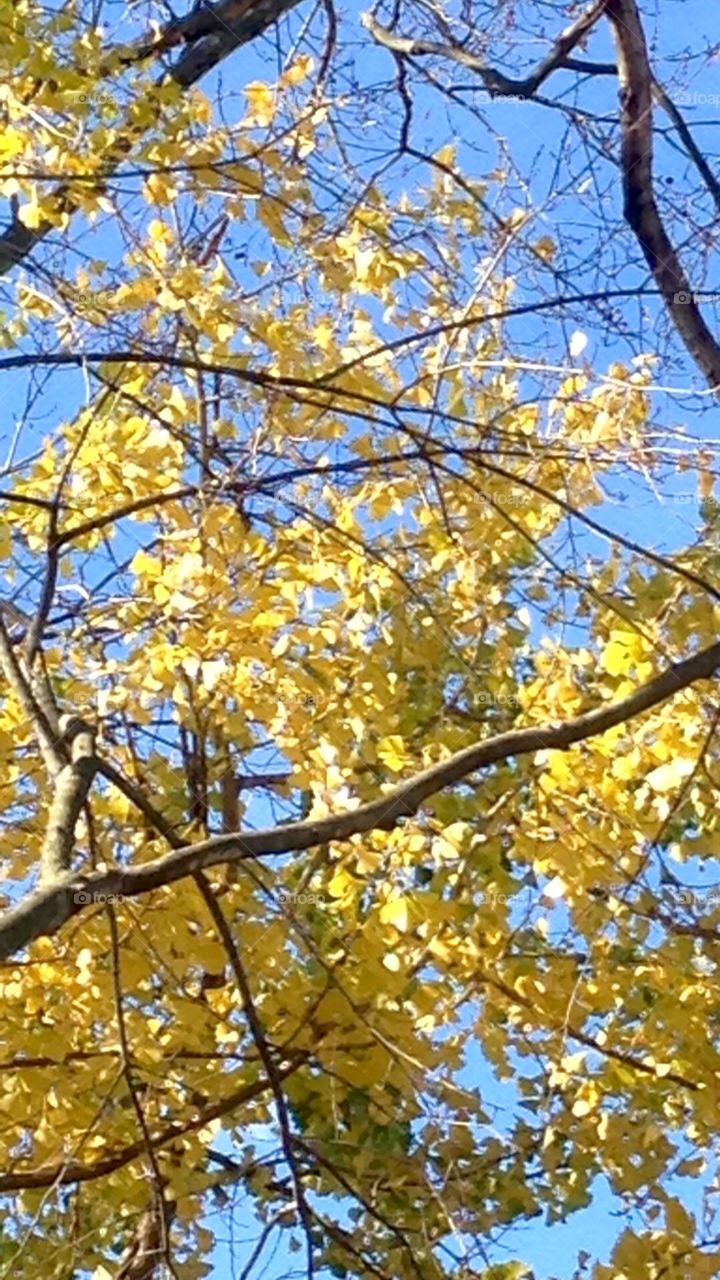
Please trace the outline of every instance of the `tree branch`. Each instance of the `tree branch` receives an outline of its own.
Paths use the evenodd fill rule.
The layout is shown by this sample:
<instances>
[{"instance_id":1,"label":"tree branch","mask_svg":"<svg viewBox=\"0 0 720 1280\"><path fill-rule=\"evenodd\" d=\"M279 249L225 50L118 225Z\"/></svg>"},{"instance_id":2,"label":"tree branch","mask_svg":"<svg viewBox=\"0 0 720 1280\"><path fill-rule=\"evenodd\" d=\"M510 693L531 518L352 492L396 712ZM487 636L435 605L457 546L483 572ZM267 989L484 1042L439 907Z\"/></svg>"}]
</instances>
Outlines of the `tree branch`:
<instances>
[{"instance_id":1,"label":"tree branch","mask_svg":"<svg viewBox=\"0 0 720 1280\"><path fill-rule=\"evenodd\" d=\"M265 1070L273 1096L283 1152L293 1185L297 1210L305 1235L307 1251L307 1280L312 1280L314 1273L314 1258L312 1228L312 1213L307 1201L302 1174L295 1155L289 1110L276 1064L252 992L240 951L219 903L205 875L200 871L193 877L227 954L237 985L250 1032Z\"/></svg>"},{"instance_id":2,"label":"tree branch","mask_svg":"<svg viewBox=\"0 0 720 1280\"><path fill-rule=\"evenodd\" d=\"M11 1172L0 1174L0 1194L24 1190L96 1181L124 1167L146 1153L145 1136L91 1164L72 1159L29 1169L16 1169ZM265 1094L270 1090L269 1081L264 1077L242 1085L235 1091L198 1112L190 1121L172 1123L150 1137L155 1151L170 1144L183 1135L203 1129L212 1121ZM275 1069L282 1080L303 1066L304 1060L296 1059Z\"/></svg>"},{"instance_id":3,"label":"tree branch","mask_svg":"<svg viewBox=\"0 0 720 1280\"><path fill-rule=\"evenodd\" d=\"M720 182L695 139L682 114L663 86L653 76L652 87L654 96L673 122L687 153L694 163L704 181L715 206L716 212L720 216Z\"/></svg>"},{"instance_id":4,"label":"tree branch","mask_svg":"<svg viewBox=\"0 0 720 1280\"><path fill-rule=\"evenodd\" d=\"M111 942L113 985L119 1045L121 1050L123 1074L142 1137L152 1177L153 1193L151 1201L140 1219L115 1279L152 1280L161 1261L175 1280L179 1280L170 1255L169 1229L176 1206L175 1201L166 1195L166 1184L159 1167L157 1155L139 1094L139 1083L135 1075L124 1009L121 973L121 947L114 905L109 903L107 910Z\"/></svg>"},{"instance_id":5,"label":"tree branch","mask_svg":"<svg viewBox=\"0 0 720 1280\"><path fill-rule=\"evenodd\" d=\"M48 774L52 778L58 775L66 764L66 756L60 748L54 723L36 695L31 682L15 653L6 625L3 607L0 604L0 670L11 688L30 723L37 740Z\"/></svg>"},{"instance_id":6,"label":"tree branch","mask_svg":"<svg viewBox=\"0 0 720 1280\"><path fill-rule=\"evenodd\" d=\"M624 195L624 214L637 239L653 277L665 302L677 331L693 359L713 390L720 391L720 347L703 319L682 266L663 224L655 198L653 180L652 104L654 84L644 32L635 0L608 0L606 13L613 31L618 57L618 72L621 88L622 162Z\"/></svg>"},{"instance_id":7,"label":"tree branch","mask_svg":"<svg viewBox=\"0 0 720 1280\"><path fill-rule=\"evenodd\" d=\"M55 935L63 924L94 901L104 901L109 895L132 897L163 887L215 865L299 851L377 830L392 830L404 818L413 816L428 798L485 767L515 757L549 749L562 750L642 714L697 681L711 678L720 667L720 641L673 665L618 702L582 713L562 724L514 730L478 742L401 783L377 799L352 810L309 821L286 824L265 830L222 834L178 849L144 865L69 878L54 887L37 889L0 918L0 961L41 936Z\"/></svg>"},{"instance_id":8,"label":"tree branch","mask_svg":"<svg viewBox=\"0 0 720 1280\"><path fill-rule=\"evenodd\" d=\"M394 53L413 57L435 55L448 59L478 74L490 96L531 98L555 70L563 68L569 54L597 22L605 10L608 0L593 0L586 10L559 35L548 54L529 75L521 79L512 79L496 69L489 67L478 58L459 46L445 43L400 36L379 24L371 13L362 15L362 23L378 43Z\"/></svg>"},{"instance_id":9,"label":"tree branch","mask_svg":"<svg viewBox=\"0 0 720 1280\"><path fill-rule=\"evenodd\" d=\"M70 865L74 843L76 825L99 764L95 755L95 729L75 716L62 716L60 726L64 741L70 745L70 759L56 775L41 858L40 886L53 886L64 877Z\"/></svg>"}]
</instances>

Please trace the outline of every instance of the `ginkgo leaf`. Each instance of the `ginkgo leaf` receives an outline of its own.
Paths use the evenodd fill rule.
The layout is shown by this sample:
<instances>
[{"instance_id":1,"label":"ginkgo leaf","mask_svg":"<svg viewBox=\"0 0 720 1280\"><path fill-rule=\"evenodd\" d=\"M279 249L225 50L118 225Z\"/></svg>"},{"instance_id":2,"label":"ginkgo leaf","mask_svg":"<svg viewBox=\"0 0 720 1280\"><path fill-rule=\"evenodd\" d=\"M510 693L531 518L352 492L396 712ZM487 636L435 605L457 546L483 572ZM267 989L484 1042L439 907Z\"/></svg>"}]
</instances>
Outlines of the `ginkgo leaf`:
<instances>
[{"instance_id":1,"label":"ginkgo leaf","mask_svg":"<svg viewBox=\"0 0 720 1280\"><path fill-rule=\"evenodd\" d=\"M400 932L405 933L411 928L410 902L402 896L385 902L380 909L379 918L382 923L391 925Z\"/></svg>"},{"instance_id":2,"label":"ginkgo leaf","mask_svg":"<svg viewBox=\"0 0 720 1280\"><path fill-rule=\"evenodd\" d=\"M253 82L246 85L244 91L247 98L251 114L257 123L265 126L271 122L275 114L276 107L275 92L272 86L262 82Z\"/></svg>"},{"instance_id":3,"label":"ginkgo leaf","mask_svg":"<svg viewBox=\"0 0 720 1280\"><path fill-rule=\"evenodd\" d=\"M679 788L687 777L692 773L695 767L695 761L679 757L674 760L659 766L646 775L646 781L653 790L659 793L665 793Z\"/></svg>"},{"instance_id":4,"label":"ginkgo leaf","mask_svg":"<svg viewBox=\"0 0 720 1280\"><path fill-rule=\"evenodd\" d=\"M201 664L202 683L208 691L212 691L217 685L220 679L226 670L226 662L222 659L205 660Z\"/></svg>"}]
</instances>

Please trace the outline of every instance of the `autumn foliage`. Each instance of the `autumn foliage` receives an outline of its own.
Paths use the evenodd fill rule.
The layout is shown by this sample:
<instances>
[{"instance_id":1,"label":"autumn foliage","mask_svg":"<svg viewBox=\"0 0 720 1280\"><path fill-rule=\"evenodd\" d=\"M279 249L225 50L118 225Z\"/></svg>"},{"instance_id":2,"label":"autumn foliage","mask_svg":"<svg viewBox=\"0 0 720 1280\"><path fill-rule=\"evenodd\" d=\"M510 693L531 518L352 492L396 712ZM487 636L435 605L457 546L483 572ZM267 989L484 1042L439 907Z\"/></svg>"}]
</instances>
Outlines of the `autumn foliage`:
<instances>
[{"instance_id":1,"label":"autumn foliage","mask_svg":"<svg viewBox=\"0 0 720 1280\"><path fill-rule=\"evenodd\" d=\"M570 354L546 351L535 328L561 255L561 231L519 198L510 172L470 157L457 138L415 142L406 78L419 64L364 35L389 101L351 94L322 13L304 43L284 37L282 66L244 74L251 46L215 66L206 90L171 72L132 9L114 33L77 10L28 3L3 7L4 130L0 138L0 191L8 208L1 363L7 423L0 501L0 856L3 872L0 1087L0 1268L19 1280L188 1280L232 1274L213 1252L234 1212L243 1224L232 1273L250 1280L281 1239L280 1274L415 1280L511 1280L524 1274L521 1224L559 1221L592 1203L600 1175L625 1211L611 1260L587 1248L577 1280L703 1280L720 1274L717 1223L695 1214L717 1150L720 1061L717 990L720 895L708 891L720 842L717 722L718 530L712 451L660 427L654 414L663 365L647 334L627 356L589 357L579 330ZM641 486L669 502L688 494L685 541L660 551L633 511ZM608 504L617 478L629 497L621 517ZM514 244L521 242L530 274L512 270Z\"/></svg>"}]
</instances>

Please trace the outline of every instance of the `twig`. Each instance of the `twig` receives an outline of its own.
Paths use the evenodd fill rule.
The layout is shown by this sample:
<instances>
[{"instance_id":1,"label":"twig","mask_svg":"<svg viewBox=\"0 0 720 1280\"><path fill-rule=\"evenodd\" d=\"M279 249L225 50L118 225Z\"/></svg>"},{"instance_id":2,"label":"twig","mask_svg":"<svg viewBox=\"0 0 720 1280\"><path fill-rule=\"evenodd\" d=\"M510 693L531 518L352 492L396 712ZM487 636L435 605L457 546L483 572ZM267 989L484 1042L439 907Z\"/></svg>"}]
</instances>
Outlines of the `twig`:
<instances>
[{"instance_id":1,"label":"twig","mask_svg":"<svg viewBox=\"0 0 720 1280\"><path fill-rule=\"evenodd\" d=\"M531 98L555 70L563 67L569 54L598 21L609 0L594 0L587 9L558 36L550 51L531 74L521 79L512 79L496 69L487 66L482 60L457 45L400 36L379 24L370 12L362 16L362 23L377 42L394 53L412 57L434 55L445 58L477 73L490 96Z\"/></svg>"},{"instance_id":2,"label":"twig","mask_svg":"<svg viewBox=\"0 0 720 1280\"><path fill-rule=\"evenodd\" d=\"M170 1257L168 1230L175 1207L174 1201L166 1199L165 1182L160 1171L156 1152L139 1097L133 1070L132 1059L124 1014L119 935L114 905L109 904L107 910L111 943L113 987L118 1035L121 1052L123 1075L142 1136L154 1184L154 1200L140 1219L127 1255L116 1280L125 1275L141 1274L137 1264L142 1264L144 1280L152 1280L156 1263L163 1259L172 1276L177 1280L177 1273Z\"/></svg>"},{"instance_id":3,"label":"twig","mask_svg":"<svg viewBox=\"0 0 720 1280\"><path fill-rule=\"evenodd\" d=\"M238 987L251 1035L256 1046L272 1090L285 1160L290 1171L299 1216L305 1233L307 1253L307 1278L311 1280L314 1274L314 1253L312 1229L313 1214L307 1201L302 1176L295 1153L288 1109L280 1077L256 1007L237 943L231 932L222 910L204 873L199 872L193 876L225 949Z\"/></svg>"}]
</instances>

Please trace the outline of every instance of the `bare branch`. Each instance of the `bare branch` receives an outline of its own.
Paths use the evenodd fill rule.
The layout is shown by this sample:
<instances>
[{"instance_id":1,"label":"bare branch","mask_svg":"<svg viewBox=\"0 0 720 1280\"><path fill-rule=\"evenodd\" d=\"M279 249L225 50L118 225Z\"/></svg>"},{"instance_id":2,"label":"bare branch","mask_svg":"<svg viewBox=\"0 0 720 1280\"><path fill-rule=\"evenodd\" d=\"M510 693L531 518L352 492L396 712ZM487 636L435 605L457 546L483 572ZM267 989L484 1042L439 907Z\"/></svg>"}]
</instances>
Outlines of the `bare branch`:
<instances>
[{"instance_id":1,"label":"bare branch","mask_svg":"<svg viewBox=\"0 0 720 1280\"><path fill-rule=\"evenodd\" d=\"M230 929L221 907L207 879L201 871L194 878L226 952L237 984L249 1029L268 1078L273 1095L284 1157L290 1172L298 1214L305 1234L307 1251L307 1278L311 1280L314 1273L314 1260L312 1226L312 1213L306 1197L302 1174L295 1154L288 1107L275 1061L254 999L238 945Z\"/></svg>"},{"instance_id":2,"label":"bare branch","mask_svg":"<svg viewBox=\"0 0 720 1280\"><path fill-rule=\"evenodd\" d=\"M719 216L720 214L720 182L713 171L701 149L696 142L680 110L661 84L653 77L652 82L653 94L675 125L679 136L686 150L705 182Z\"/></svg>"},{"instance_id":3,"label":"bare branch","mask_svg":"<svg viewBox=\"0 0 720 1280\"><path fill-rule=\"evenodd\" d=\"M114 995L118 1036L122 1058L123 1074L142 1136L153 1181L153 1194L151 1202L141 1218L115 1280L151 1280L162 1260L175 1280L177 1276L170 1254L169 1229L176 1206L175 1201L166 1196L165 1185L139 1094L138 1082L135 1075L123 1003L120 941L114 905L109 903L107 911L110 931Z\"/></svg>"},{"instance_id":4,"label":"bare branch","mask_svg":"<svg viewBox=\"0 0 720 1280\"><path fill-rule=\"evenodd\" d=\"M516 96L530 99L554 71L564 67L569 54L597 22L605 10L608 0L594 0L587 9L559 35L549 52L532 73L522 79L512 79L496 69L487 66L478 58L461 47L441 42L414 39L397 35L377 22L371 13L363 14L362 23L377 42L394 53L414 57L428 55L444 57L477 73L491 96Z\"/></svg>"}]
</instances>

